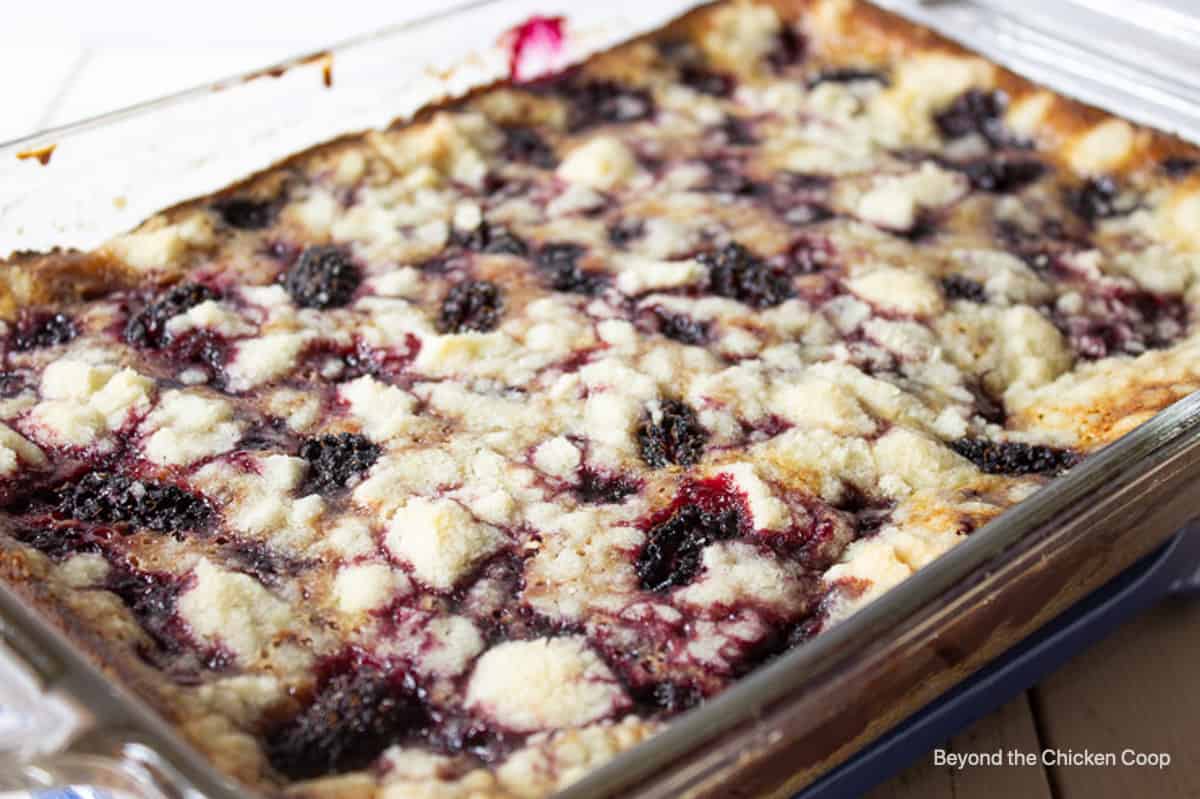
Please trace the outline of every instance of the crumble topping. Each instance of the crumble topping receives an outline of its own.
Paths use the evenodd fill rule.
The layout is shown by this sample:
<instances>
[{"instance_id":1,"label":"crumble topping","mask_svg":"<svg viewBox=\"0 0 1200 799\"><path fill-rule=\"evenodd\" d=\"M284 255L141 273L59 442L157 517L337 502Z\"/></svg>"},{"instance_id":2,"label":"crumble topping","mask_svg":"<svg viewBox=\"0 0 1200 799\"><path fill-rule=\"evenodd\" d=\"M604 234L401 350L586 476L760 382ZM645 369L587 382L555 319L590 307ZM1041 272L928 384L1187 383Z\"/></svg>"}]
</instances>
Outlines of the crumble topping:
<instances>
[{"instance_id":1,"label":"crumble topping","mask_svg":"<svg viewBox=\"0 0 1200 799\"><path fill-rule=\"evenodd\" d=\"M114 278L101 289L21 310L4 323L0 400L0 494L12 537L54 597L126 656L187 735L231 775L272 795L542 797L568 784L764 663L846 618L1097 449L1199 386L1200 342L1193 325L1200 261L1200 190L1192 150L1119 120L1081 111L975 57L937 45L884 47L854 2L815 0L801 13L766 1L722 3L561 75L489 89L402 124L324 145L224 192L167 211L91 254L46 255L47 265L89 257ZM38 279L15 261L4 288Z\"/></svg>"}]
</instances>

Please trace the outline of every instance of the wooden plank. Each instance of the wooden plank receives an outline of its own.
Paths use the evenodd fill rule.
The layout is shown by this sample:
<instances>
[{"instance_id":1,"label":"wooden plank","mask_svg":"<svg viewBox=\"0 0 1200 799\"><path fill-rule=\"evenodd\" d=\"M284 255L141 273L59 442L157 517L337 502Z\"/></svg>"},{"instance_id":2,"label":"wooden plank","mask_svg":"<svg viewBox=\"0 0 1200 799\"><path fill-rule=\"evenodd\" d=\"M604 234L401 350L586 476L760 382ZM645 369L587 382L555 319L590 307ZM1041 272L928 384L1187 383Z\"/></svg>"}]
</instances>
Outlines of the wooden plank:
<instances>
[{"instance_id":1,"label":"wooden plank","mask_svg":"<svg viewBox=\"0 0 1200 799\"><path fill-rule=\"evenodd\" d=\"M1170 767L1058 767L1050 770L1059 799L1112 799L1139 796L1161 799L1193 799L1200 795L1200 736L1196 735L1196 719L1200 717L1200 696L1195 689L1195 676L1200 657L1200 602L1176 601L1150 610L1089 651L1081 654L1037 687L1032 696L1045 745L1061 750L1121 753L1124 749L1168 753L1172 759Z\"/></svg>"},{"instance_id":2,"label":"wooden plank","mask_svg":"<svg viewBox=\"0 0 1200 799\"><path fill-rule=\"evenodd\" d=\"M932 751L899 776L869 794L869 799L952 799L957 796L972 799L1006 799L1017 796L1027 799L1052 799L1046 775L1042 768L1003 765L998 767L982 766L957 769L935 765ZM1017 750L1024 752L1038 752L1040 747L1030 705L1026 696L1021 695L953 739L945 749L958 754Z\"/></svg>"}]
</instances>

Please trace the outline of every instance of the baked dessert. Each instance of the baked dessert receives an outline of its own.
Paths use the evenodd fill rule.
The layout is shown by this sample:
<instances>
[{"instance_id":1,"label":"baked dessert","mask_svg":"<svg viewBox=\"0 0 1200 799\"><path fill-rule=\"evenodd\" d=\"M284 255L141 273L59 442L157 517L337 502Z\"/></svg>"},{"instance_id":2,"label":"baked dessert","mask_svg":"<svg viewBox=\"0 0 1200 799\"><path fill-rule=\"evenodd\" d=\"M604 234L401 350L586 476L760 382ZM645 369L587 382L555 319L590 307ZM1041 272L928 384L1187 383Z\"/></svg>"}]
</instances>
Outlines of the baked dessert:
<instances>
[{"instance_id":1,"label":"baked dessert","mask_svg":"<svg viewBox=\"0 0 1200 799\"><path fill-rule=\"evenodd\" d=\"M270 796L532 797L550 794L771 658L840 621L1086 456L1199 385L1195 310L1200 251L1200 161L1193 147L1062 99L860 1L722 2L559 76L489 88L389 128L324 144L223 192L170 209L96 251L14 255L3 269L4 348L0 434L5 578L48 610L111 671L141 692L226 772Z\"/></svg>"}]
</instances>

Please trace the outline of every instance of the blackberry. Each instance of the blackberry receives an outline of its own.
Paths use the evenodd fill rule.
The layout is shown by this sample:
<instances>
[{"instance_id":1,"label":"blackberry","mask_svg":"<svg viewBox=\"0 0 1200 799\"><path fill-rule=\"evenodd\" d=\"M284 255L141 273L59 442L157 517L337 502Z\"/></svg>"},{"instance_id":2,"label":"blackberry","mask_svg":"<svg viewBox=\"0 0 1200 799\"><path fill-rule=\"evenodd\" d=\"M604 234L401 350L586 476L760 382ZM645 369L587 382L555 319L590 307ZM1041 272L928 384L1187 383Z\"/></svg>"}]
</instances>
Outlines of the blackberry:
<instances>
[{"instance_id":1,"label":"blackberry","mask_svg":"<svg viewBox=\"0 0 1200 799\"><path fill-rule=\"evenodd\" d=\"M1087 179L1079 188L1068 191L1065 198L1069 208L1081 218L1090 223L1127 214L1133 210L1132 205L1120 202L1120 188L1110 176Z\"/></svg>"},{"instance_id":2,"label":"blackberry","mask_svg":"<svg viewBox=\"0 0 1200 799\"><path fill-rule=\"evenodd\" d=\"M992 193L1003 194L1018 191L1035 182L1046 172L1046 165L1040 161L1030 159L1020 160L1003 160L997 161L982 159L967 163L962 169L973 189Z\"/></svg>"},{"instance_id":3,"label":"blackberry","mask_svg":"<svg viewBox=\"0 0 1200 799\"><path fill-rule=\"evenodd\" d=\"M807 40L799 33L789 26L784 26L776 36L774 45L766 57L767 62L776 72L781 71L803 60L807 53Z\"/></svg>"},{"instance_id":4,"label":"blackberry","mask_svg":"<svg viewBox=\"0 0 1200 799\"><path fill-rule=\"evenodd\" d=\"M411 676L388 674L370 666L360 666L353 671L335 675L321 686L312 702L294 718L267 735L266 752L273 769L292 780L302 780L364 769L371 765L389 745L427 724L428 716Z\"/></svg>"},{"instance_id":5,"label":"blackberry","mask_svg":"<svg viewBox=\"0 0 1200 799\"><path fill-rule=\"evenodd\" d=\"M717 97L726 97L730 95L736 83L731 76L713 71L694 65L686 65L680 71L680 82L700 93Z\"/></svg>"},{"instance_id":6,"label":"blackberry","mask_svg":"<svg viewBox=\"0 0 1200 799\"><path fill-rule=\"evenodd\" d=\"M160 650L170 653L178 653L184 648L184 640L179 627L176 613L177 601L183 587L181 579L171 574L143 571L127 564L119 563L112 565L105 583L106 589L115 594L129 610L141 627Z\"/></svg>"},{"instance_id":7,"label":"blackberry","mask_svg":"<svg viewBox=\"0 0 1200 799\"><path fill-rule=\"evenodd\" d=\"M705 190L717 193L741 197L757 197L767 195L770 191L769 187L754 180L746 174L739 165L727 159L716 159L708 162L709 177L704 186Z\"/></svg>"},{"instance_id":8,"label":"blackberry","mask_svg":"<svg viewBox=\"0 0 1200 799\"><path fill-rule=\"evenodd\" d=\"M610 243L619 248L625 248L629 243L642 237L646 231L644 221L637 219L624 219L613 223L608 229L608 238Z\"/></svg>"},{"instance_id":9,"label":"blackberry","mask_svg":"<svg viewBox=\"0 0 1200 799\"><path fill-rule=\"evenodd\" d=\"M941 283L946 298L951 300L960 299L982 304L988 300L983 284L977 281L962 275L953 274L942 278Z\"/></svg>"},{"instance_id":10,"label":"blackberry","mask_svg":"<svg viewBox=\"0 0 1200 799\"><path fill-rule=\"evenodd\" d=\"M995 222L995 235L999 244L1036 271L1044 272L1052 267L1060 256L1087 249L1092 245L1087 237L1069 229L1059 220L1043 219L1036 230L1028 230L1011 220L1002 219Z\"/></svg>"},{"instance_id":11,"label":"blackberry","mask_svg":"<svg viewBox=\"0 0 1200 799\"><path fill-rule=\"evenodd\" d=\"M129 344L139 347L156 349L161 347L167 342L166 323L175 316L181 314L206 301L218 299L220 295L206 286L194 283L183 283L174 286L129 319L125 327L124 338Z\"/></svg>"},{"instance_id":12,"label":"blackberry","mask_svg":"<svg viewBox=\"0 0 1200 799\"><path fill-rule=\"evenodd\" d=\"M359 434L345 433L329 434L307 440L301 446L297 455L309 463L309 472L306 482L307 491L326 494L344 489L355 479L366 473L375 463L382 451L380 447Z\"/></svg>"},{"instance_id":13,"label":"blackberry","mask_svg":"<svg viewBox=\"0 0 1200 799\"><path fill-rule=\"evenodd\" d=\"M521 126L508 126L503 129L504 141L500 154L507 159L545 169L553 169L558 165L558 159L554 151L541 135L533 128Z\"/></svg>"},{"instance_id":14,"label":"blackberry","mask_svg":"<svg viewBox=\"0 0 1200 799\"><path fill-rule=\"evenodd\" d=\"M460 333L466 331L487 332L495 329L498 324L502 309L502 294L498 286L491 281L467 280L452 286L443 300L436 325L439 333Z\"/></svg>"},{"instance_id":15,"label":"blackberry","mask_svg":"<svg viewBox=\"0 0 1200 799\"><path fill-rule=\"evenodd\" d=\"M175 485L145 480L135 480L123 475L103 472L90 472L76 482L60 489L58 493L58 511L67 517L81 521L103 524L128 524L161 532L175 533L201 530L208 526L213 516L213 510L206 500Z\"/></svg>"},{"instance_id":16,"label":"blackberry","mask_svg":"<svg viewBox=\"0 0 1200 799\"><path fill-rule=\"evenodd\" d=\"M585 466L580 470L578 482L573 492L579 501L590 504L614 504L622 502L626 497L637 492L640 486L637 481L627 477L600 472Z\"/></svg>"},{"instance_id":17,"label":"blackberry","mask_svg":"<svg viewBox=\"0 0 1200 799\"><path fill-rule=\"evenodd\" d=\"M26 385L24 377L19 372L4 371L0 371L0 397L5 398L11 398L18 395L25 389Z\"/></svg>"},{"instance_id":18,"label":"blackberry","mask_svg":"<svg viewBox=\"0 0 1200 799\"><path fill-rule=\"evenodd\" d=\"M265 585L274 585L282 576L295 574L303 564L299 561L277 553L266 544L258 541L241 541L229 546L226 551L233 566L252 576Z\"/></svg>"},{"instance_id":19,"label":"blackberry","mask_svg":"<svg viewBox=\"0 0 1200 799\"><path fill-rule=\"evenodd\" d=\"M578 244L565 242L563 243L549 243L542 246L535 256L535 266L548 277L550 288L556 291L593 295L602 290L607 280L603 275L583 271L578 262L585 252L585 248Z\"/></svg>"},{"instance_id":20,"label":"blackberry","mask_svg":"<svg viewBox=\"0 0 1200 799\"><path fill-rule=\"evenodd\" d=\"M681 713L698 705L704 698L703 692L695 685L664 681L651 683L642 687L635 692L637 702L654 710L672 714Z\"/></svg>"},{"instance_id":21,"label":"blackberry","mask_svg":"<svg viewBox=\"0 0 1200 799\"><path fill-rule=\"evenodd\" d=\"M890 83L888 76L883 72L876 70L860 68L838 68L820 71L808 81L809 89L814 88L824 83L848 83L864 81L876 82L886 86Z\"/></svg>"},{"instance_id":22,"label":"blackberry","mask_svg":"<svg viewBox=\"0 0 1200 799\"><path fill-rule=\"evenodd\" d=\"M1006 143L1009 137L1003 126L1003 115L1009 99L1003 92L971 89L958 96L949 106L934 115L934 122L943 137L950 140L959 139L972 134L979 134L995 147Z\"/></svg>"},{"instance_id":23,"label":"blackberry","mask_svg":"<svg viewBox=\"0 0 1200 799\"><path fill-rule=\"evenodd\" d=\"M1021 442L1000 442L982 438L964 438L952 442L950 446L956 452L974 463L983 471L990 474L1017 475L1042 474L1057 474L1070 468L1078 462L1079 456L1072 451L1043 445L1034 445Z\"/></svg>"},{"instance_id":24,"label":"blackberry","mask_svg":"<svg viewBox=\"0 0 1200 799\"><path fill-rule=\"evenodd\" d=\"M715 129L716 133L725 145L733 147L752 146L759 142L754 133L753 127L750 121L728 114Z\"/></svg>"},{"instance_id":25,"label":"blackberry","mask_svg":"<svg viewBox=\"0 0 1200 799\"><path fill-rule=\"evenodd\" d=\"M1080 358L1091 360L1122 354L1137 356L1149 350L1159 349L1172 345L1187 331L1188 313L1186 305L1179 296L1127 289L1111 291L1098 295L1085 295L1085 305L1081 313L1071 314L1052 312L1051 318L1065 335Z\"/></svg>"},{"instance_id":26,"label":"blackberry","mask_svg":"<svg viewBox=\"0 0 1200 799\"><path fill-rule=\"evenodd\" d=\"M344 250L337 246L323 245L306 248L285 276L283 282L284 287L297 305L307 308L326 309L344 306L349 303L361 281L361 272Z\"/></svg>"},{"instance_id":27,"label":"blackberry","mask_svg":"<svg viewBox=\"0 0 1200 799\"><path fill-rule=\"evenodd\" d=\"M568 131L575 132L598 125L614 123L627 123L647 119L654 114L655 108L653 98L648 90L624 85L612 80L586 80L573 76L567 80L558 82L557 90L568 102Z\"/></svg>"},{"instance_id":28,"label":"blackberry","mask_svg":"<svg viewBox=\"0 0 1200 799\"><path fill-rule=\"evenodd\" d=\"M684 504L667 519L649 530L646 542L636 560L635 569L641 585L646 590L661 593L692 582L700 570L702 550L711 543L736 538L743 534L746 524L743 514L736 506L706 511L696 504Z\"/></svg>"},{"instance_id":29,"label":"blackberry","mask_svg":"<svg viewBox=\"0 0 1200 799\"><path fill-rule=\"evenodd\" d=\"M101 540L94 535L94 531L78 525L54 527L16 527L11 534L16 540L36 550L56 562L62 561L68 557L85 553L100 553L102 549Z\"/></svg>"},{"instance_id":30,"label":"blackberry","mask_svg":"<svg viewBox=\"0 0 1200 799\"><path fill-rule=\"evenodd\" d=\"M466 250L486 254L524 256L529 250L524 240L504 228L494 227L484 220L474 230L467 232L455 232L452 238L453 242Z\"/></svg>"},{"instance_id":31,"label":"blackberry","mask_svg":"<svg viewBox=\"0 0 1200 799\"><path fill-rule=\"evenodd\" d=\"M680 400L669 399L661 402L657 416L647 413L637 428L640 453L643 461L653 468L661 468L671 464L690 467L700 459L709 434L699 421L695 410Z\"/></svg>"},{"instance_id":32,"label":"blackberry","mask_svg":"<svg viewBox=\"0 0 1200 799\"><path fill-rule=\"evenodd\" d=\"M259 230L269 227L274 223L277 212L277 204L271 201L263 201L240 197L235 197L219 201L214 204L214 209L225 224L233 228L241 230Z\"/></svg>"},{"instance_id":33,"label":"blackberry","mask_svg":"<svg viewBox=\"0 0 1200 799\"><path fill-rule=\"evenodd\" d=\"M655 309L654 313L658 322L658 332L668 338L689 345L701 345L707 341L709 334L709 327L708 323L696 320L684 314L673 314L662 309Z\"/></svg>"},{"instance_id":34,"label":"blackberry","mask_svg":"<svg viewBox=\"0 0 1200 799\"><path fill-rule=\"evenodd\" d=\"M1162 171L1170 178L1175 179L1179 179L1190 175L1200 167L1200 159L1190 157L1178 156L1172 156L1163 160L1161 164Z\"/></svg>"},{"instance_id":35,"label":"blackberry","mask_svg":"<svg viewBox=\"0 0 1200 799\"><path fill-rule=\"evenodd\" d=\"M787 276L769 267L765 261L738 243L732 242L719 250L699 255L697 259L709 269L709 290L716 295L734 299L756 308L766 308L780 304L792 296L792 290Z\"/></svg>"},{"instance_id":36,"label":"blackberry","mask_svg":"<svg viewBox=\"0 0 1200 799\"><path fill-rule=\"evenodd\" d=\"M13 332L11 345L14 350L25 351L64 344L75 338L78 332L73 320L67 315L62 313L22 312Z\"/></svg>"}]
</instances>

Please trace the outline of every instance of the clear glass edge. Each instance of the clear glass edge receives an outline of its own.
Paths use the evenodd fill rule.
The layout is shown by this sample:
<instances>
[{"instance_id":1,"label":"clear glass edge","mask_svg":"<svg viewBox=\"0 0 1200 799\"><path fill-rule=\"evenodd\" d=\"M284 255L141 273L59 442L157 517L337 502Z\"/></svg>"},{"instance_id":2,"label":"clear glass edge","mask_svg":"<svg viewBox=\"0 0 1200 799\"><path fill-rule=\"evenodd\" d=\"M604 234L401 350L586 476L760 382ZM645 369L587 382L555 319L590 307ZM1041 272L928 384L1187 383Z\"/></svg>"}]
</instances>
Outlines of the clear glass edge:
<instances>
[{"instance_id":1,"label":"clear glass edge","mask_svg":"<svg viewBox=\"0 0 1200 799\"><path fill-rule=\"evenodd\" d=\"M782 699L808 680L804 676L832 659L849 656L877 630L910 616L935 601L947 588L1002 560L1017 543L1040 527L1045 541L1055 534L1045 528L1066 502L1103 501L1116 473L1130 481L1151 473L1162 459L1183 449L1200 449L1200 394L1192 394L1167 409L976 532L970 538L843 623L735 684L720 696L673 721L662 733L620 756L557 795L562 799L600 796L719 735L744 718L744 708ZM1129 118L1195 140L1200 140L1200 109L1192 95L1155 97L1153 79L1149 90L1104 92L1079 76L1097 66L1094 54L1079 55L1077 37L1067 38L1021 24L1007 30L996 15L982 33L932 13L940 6L963 7L964 3L941 3L931 6L911 0L873 0L877 5L927 26L1051 88ZM112 682L58 630L7 586L0 584L0 615L62 667L62 675L46 688L85 701L98 723L135 727L200 791L213 799L245 799L244 789L221 774L140 698ZM239 75L0 144L0 157L7 157L134 116L158 112L205 93L228 89L278 68L288 69L310 63L315 56L414 32L431 23L462 16L502 0L473 0L411 21L349 39L324 50L292 58L255 72ZM1050 43L1050 51L1039 57L1036 43ZM995 13L989 2L983 12Z\"/></svg>"},{"instance_id":2,"label":"clear glass edge","mask_svg":"<svg viewBox=\"0 0 1200 799\"><path fill-rule=\"evenodd\" d=\"M1055 550L1074 517L1064 519L1064 510L1087 508L1092 514L1121 506L1113 494L1152 475L1163 462L1193 455L1193 475L1200 479L1200 395L1199 391L1181 399L1034 494L975 532L970 537L846 620L731 686L718 696L677 719L652 739L622 754L556 795L556 799L591 799L595 797L634 795L627 792L653 785L656 772L670 776L665 766L755 717L761 709L796 698L800 690L813 691L838 666L860 655L869 645L899 649L902 641L926 637L950 606L939 606L953 588L969 583L969 589L953 600L955 608L990 593L1010 575L1005 570L1016 560ZM908 627L901 626L924 613L923 623ZM1176 531L1164 530L1161 539L1147 543L1156 546ZM761 729L752 737L758 742L765 734ZM736 748L739 740L725 742Z\"/></svg>"},{"instance_id":3,"label":"clear glass edge","mask_svg":"<svg viewBox=\"0 0 1200 799\"><path fill-rule=\"evenodd\" d=\"M0 157L31 151L66 138L84 134L95 128L115 124L129 117L167 110L176 105L214 92L231 90L250 81L269 77L272 73L283 72L312 64L325 55L343 53L364 45L393 37L412 34L431 24L468 14L480 8L499 5L504 0L466 0L447 8L425 14L413 19L345 39L320 50L299 54L245 73L239 73L69 123L44 129L8 141L0 142Z\"/></svg>"}]
</instances>

